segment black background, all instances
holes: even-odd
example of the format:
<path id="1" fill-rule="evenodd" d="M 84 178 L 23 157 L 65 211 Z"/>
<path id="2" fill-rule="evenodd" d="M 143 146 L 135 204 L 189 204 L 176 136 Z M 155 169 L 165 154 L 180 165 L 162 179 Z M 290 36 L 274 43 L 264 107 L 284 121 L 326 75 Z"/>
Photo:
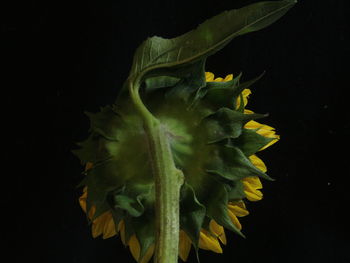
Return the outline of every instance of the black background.
<path id="1" fill-rule="evenodd" d="M 75 187 L 82 178 L 80 163 L 70 152 L 76 142 L 85 138 L 89 124 L 83 110 L 97 111 L 100 106 L 112 103 L 128 73 L 136 47 L 148 36 L 174 37 L 195 27 L 204 20 L 225 10 L 239 7 L 255 1 L 234 0 L 207 1 L 191 0 L 140 1 L 27 1 L 23 3 L 13 1 L 1 4 L 2 34 L 2 83 L 1 87 L 3 144 L 1 183 L 1 235 L 4 251 L 10 253 L 12 262 L 28 261 L 43 262 L 91 263 L 98 262 L 133 262 L 133 258 L 117 237 L 107 240 L 93 239 L 77 200 L 79 193 Z M 260 202 L 247 204 L 251 214 L 241 220 L 247 240 L 228 233 L 228 243 L 222 255 L 200 251 L 201 262 L 237 262 L 254 263 L 258 262 L 341 263 L 350 262 L 346 212 L 349 206 L 345 201 L 348 194 L 346 179 L 349 175 L 348 156 L 346 144 L 349 127 L 347 107 L 349 36 L 349 6 L 346 0 L 301 1 L 283 18 L 268 28 L 233 40 L 228 46 L 208 60 L 207 69 L 219 76 L 242 71 L 244 79 L 248 80 L 266 70 L 266 76 L 254 86 L 248 108 L 258 112 L 269 112 L 271 116 L 263 121 L 277 128 L 281 141 L 261 154 L 276 182 L 264 182 L 264 199 Z M 188 262 L 196 262 L 192 251 Z"/>

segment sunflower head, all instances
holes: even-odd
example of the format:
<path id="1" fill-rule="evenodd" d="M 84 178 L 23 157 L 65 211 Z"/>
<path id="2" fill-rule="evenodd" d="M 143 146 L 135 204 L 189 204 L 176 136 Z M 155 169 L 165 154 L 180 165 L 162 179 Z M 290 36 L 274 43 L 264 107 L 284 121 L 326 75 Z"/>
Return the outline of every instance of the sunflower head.
<path id="1" fill-rule="evenodd" d="M 213 73 L 207 72 L 203 77 L 206 81 L 205 86 L 199 89 L 193 89 L 188 85 L 171 78 L 162 78 L 148 79 L 142 95 L 145 105 L 159 119 L 168 138 L 176 167 L 183 172 L 185 180 L 180 193 L 180 230 L 179 257 L 186 261 L 192 245 L 197 253 L 199 248 L 222 254 L 221 244 L 226 244 L 225 228 L 242 236 L 240 218 L 249 214 L 246 207 L 246 201 L 257 201 L 262 199 L 262 185 L 260 178 L 272 180 L 266 173 L 266 166 L 256 153 L 275 143 L 279 138 L 272 127 L 260 123 L 255 121 L 267 115 L 257 114 L 245 108 L 251 93 L 249 87 L 261 77 L 241 83 L 241 75 L 234 77 L 230 74 L 224 78 L 214 78 Z M 85 177 L 80 185 L 85 187 L 79 201 L 88 218 L 92 223 L 92 236 L 97 237 L 109 238 L 119 233 L 124 245 L 129 246 L 132 254 L 138 262 L 148 262 L 153 253 L 155 241 L 155 192 L 146 134 L 142 122 L 128 100 L 122 96 L 114 105 L 102 108 L 100 112 L 94 114 L 88 113 L 91 125 L 89 138 L 80 144 L 81 148 L 74 151 L 86 167 Z"/>
<path id="2" fill-rule="evenodd" d="M 241 75 L 229 75 L 224 78 L 215 78 L 214 74 L 204 71 L 207 58 L 226 46 L 235 37 L 265 28 L 280 18 L 295 4 L 296 0 L 258 2 L 238 9 L 226 11 L 205 21 L 195 29 L 175 38 L 169 39 L 156 36 L 146 39 L 136 50 L 129 75 L 115 104 L 103 108 L 98 113 L 87 113 L 91 124 L 89 137 L 74 152 L 85 166 L 85 176 L 80 185 L 85 188 L 79 202 L 92 224 L 92 236 L 111 237 L 119 233 L 122 241 L 130 250 L 137 262 L 147 263 L 155 252 L 155 260 L 161 262 L 176 262 L 177 256 L 186 261 L 192 245 L 197 255 L 199 248 L 222 254 L 221 244 L 226 244 L 225 228 L 243 237 L 242 228 L 239 218 L 248 215 L 246 201 L 257 201 L 263 199 L 261 179 L 272 180 L 266 173 L 266 166 L 256 154 L 280 139 L 272 127 L 262 124 L 256 121 L 266 116 L 246 109 L 250 88 L 261 76 L 249 81 L 241 82 Z M 179 234 L 179 254 L 176 246 Z"/>

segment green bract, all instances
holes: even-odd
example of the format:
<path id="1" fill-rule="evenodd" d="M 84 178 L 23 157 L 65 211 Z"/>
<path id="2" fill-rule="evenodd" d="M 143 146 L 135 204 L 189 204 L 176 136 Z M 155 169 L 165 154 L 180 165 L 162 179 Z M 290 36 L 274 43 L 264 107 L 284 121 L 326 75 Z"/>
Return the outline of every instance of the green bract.
<path id="1" fill-rule="evenodd" d="M 103 107 L 99 113 L 87 113 L 91 121 L 90 135 L 87 140 L 79 144 L 81 148 L 74 151 L 83 163 L 93 163 L 93 168 L 88 170 L 81 186 L 88 186 L 87 211 L 96 206 L 95 218 L 107 211 L 112 211 L 116 227 L 122 219 L 125 223 L 126 241 L 135 233 L 141 245 L 141 259 L 149 247 L 156 242 L 155 223 L 157 191 L 157 178 L 163 178 L 169 168 L 169 174 L 178 171 L 183 174 L 184 180 L 180 192 L 180 228 L 186 232 L 196 248 L 201 227 L 208 230 L 210 219 L 214 219 L 217 223 L 241 235 L 240 231 L 231 221 L 227 212 L 228 201 L 238 201 L 245 197 L 241 180 L 246 177 L 255 176 L 271 180 L 268 176 L 255 167 L 248 158 L 272 140 L 243 127 L 249 121 L 267 116 L 260 114 L 245 114 L 243 102 L 236 110 L 236 102 L 242 92 L 260 78 L 241 83 L 241 74 L 228 82 L 205 82 L 205 62 L 207 57 L 222 48 L 235 37 L 264 28 L 280 18 L 294 5 L 296 1 L 272 1 L 258 3 L 236 10 L 227 11 L 206 21 L 196 29 L 174 39 L 155 37 L 147 39 L 136 51 L 132 68 L 124 88 L 114 105 Z M 162 166 L 162 153 L 166 161 L 173 163 L 174 167 Z M 162 135 L 158 138 L 154 130 Z"/>

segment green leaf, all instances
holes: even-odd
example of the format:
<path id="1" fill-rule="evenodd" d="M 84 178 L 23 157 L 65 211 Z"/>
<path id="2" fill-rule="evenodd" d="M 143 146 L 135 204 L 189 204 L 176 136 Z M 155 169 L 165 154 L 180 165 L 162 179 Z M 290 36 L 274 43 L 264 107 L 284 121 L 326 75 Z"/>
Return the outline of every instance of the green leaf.
<path id="1" fill-rule="evenodd" d="M 270 25 L 284 15 L 297 1 L 287 0 L 284 1 L 269 1 L 256 3 L 236 10 L 226 11 L 206 21 L 195 29 L 181 36 L 171 39 L 166 39 L 155 36 L 144 41 L 136 50 L 132 67 L 130 74 L 130 78 L 135 80 L 137 77 L 139 82 L 146 78 L 147 73 L 149 76 L 166 75 L 164 70 L 159 72 L 159 70 L 176 68 L 196 62 L 209 56 L 215 53 L 229 43 L 235 37 L 262 29 Z"/>
<path id="2" fill-rule="evenodd" d="M 231 140 L 231 144 L 237 147 L 248 157 L 254 154 L 260 150 L 263 147 L 272 141 L 276 139 L 277 138 L 268 138 L 257 133 L 253 130 L 247 129 L 243 129 L 241 134 L 238 138 Z"/>
<path id="3" fill-rule="evenodd" d="M 217 148 L 213 148 L 212 154 L 212 158 L 209 162 L 206 167 L 206 171 L 211 174 L 218 176 L 230 181 L 235 181 L 240 180 L 246 177 L 253 176 L 258 176 L 268 180 L 272 180 L 271 178 L 254 166 L 251 162 L 239 148 L 232 146 L 227 145 L 219 148 L 219 151 Z"/>
<path id="4" fill-rule="evenodd" d="M 190 238 L 193 244 L 196 249 L 198 248 L 198 243 L 200 232 L 206 212 L 205 206 L 202 205 L 197 199 L 194 191 L 192 187 L 188 184 L 184 183 L 181 188 L 180 213 L 180 223 L 181 229 L 185 231 Z"/>
<path id="5" fill-rule="evenodd" d="M 218 110 L 218 111 L 204 119 L 203 123 L 207 132 L 207 143 L 214 143 L 226 139 L 232 138 L 236 138 L 241 135 L 242 129 L 245 124 L 246 123 L 251 120 L 265 117 L 267 115 L 257 114 L 244 114 L 240 112 L 226 108 L 222 108 Z"/>

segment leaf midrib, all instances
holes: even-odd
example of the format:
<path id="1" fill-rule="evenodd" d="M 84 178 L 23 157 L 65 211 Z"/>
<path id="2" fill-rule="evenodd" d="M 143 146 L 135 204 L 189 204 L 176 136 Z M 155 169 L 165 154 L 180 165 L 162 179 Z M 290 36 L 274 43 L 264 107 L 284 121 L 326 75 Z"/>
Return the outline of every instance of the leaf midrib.
<path id="1" fill-rule="evenodd" d="M 234 34 L 230 35 L 217 43 L 210 48 L 206 49 L 206 51 L 201 52 L 196 55 L 184 60 L 180 61 L 176 61 L 168 63 L 159 63 L 151 66 L 144 69 L 138 74 L 140 77 L 144 76 L 147 72 L 155 69 L 159 67 L 159 65 L 163 65 L 161 66 L 169 68 L 178 65 L 185 64 L 194 60 L 198 59 L 203 56 L 211 50 L 214 50 L 223 43 L 227 41 L 235 35 L 243 31 L 247 28 L 259 22 L 264 19 L 277 13 L 293 4 L 294 4 L 294 2 L 290 2 L 290 3 L 266 15 L 257 20 L 253 23 L 247 25 L 238 31 L 237 30 Z M 178 48 L 178 46 L 176 46 L 172 49 L 174 49 Z M 157 57 L 160 58 L 159 54 Z M 166 52 L 164 52 L 161 56 L 165 53 Z"/>

